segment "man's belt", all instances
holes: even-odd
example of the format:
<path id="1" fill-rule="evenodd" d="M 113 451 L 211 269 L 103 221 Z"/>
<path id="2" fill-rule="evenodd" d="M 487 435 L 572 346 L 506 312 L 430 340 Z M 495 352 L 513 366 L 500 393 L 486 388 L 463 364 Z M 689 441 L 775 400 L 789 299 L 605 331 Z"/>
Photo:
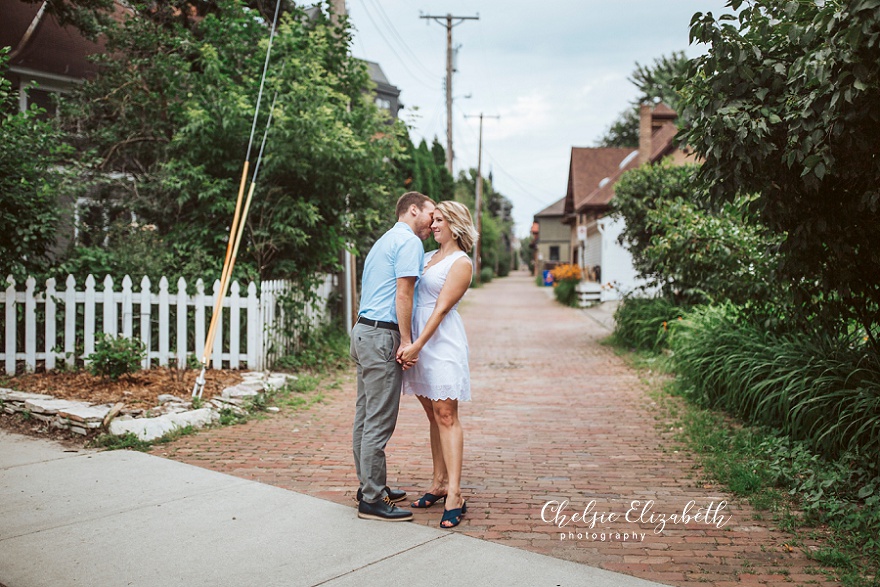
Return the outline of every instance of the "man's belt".
<path id="1" fill-rule="evenodd" d="M 398 324 L 390 322 L 380 321 L 368 319 L 359 315 L 357 322 L 358 323 L 366 325 L 373 327 L 386 329 L 399 332 L 399 328 Z"/>

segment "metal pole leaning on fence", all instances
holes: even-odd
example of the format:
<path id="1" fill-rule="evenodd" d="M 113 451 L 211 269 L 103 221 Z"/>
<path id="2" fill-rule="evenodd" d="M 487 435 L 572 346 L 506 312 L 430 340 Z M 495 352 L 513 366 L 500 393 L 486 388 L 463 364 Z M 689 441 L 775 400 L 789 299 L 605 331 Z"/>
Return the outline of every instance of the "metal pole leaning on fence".
<path id="1" fill-rule="evenodd" d="M 245 160 L 232 224 L 230 228 L 229 238 L 221 276 L 220 285 L 205 343 L 203 355 L 201 359 L 202 366 L 200 374 L 197 378 L 191 396 L 201 398 L 206 381 L 205 376 L 207 365 L 213 350 L 213 344 L 217 327 L 234 265 L 252 197 L 255 187 L 256 177 L 272 118 L 271 110 L 267 124 L 247 199 L 242 210 L 242 202 L 250 161 L 250 157 L 267 73 L 272 46 L 276 32 L 281 0 L 277 0 L 270 36 L 263 68 Z M 272 105 L 273 111 L 277 97 L 277 90 Z"/>

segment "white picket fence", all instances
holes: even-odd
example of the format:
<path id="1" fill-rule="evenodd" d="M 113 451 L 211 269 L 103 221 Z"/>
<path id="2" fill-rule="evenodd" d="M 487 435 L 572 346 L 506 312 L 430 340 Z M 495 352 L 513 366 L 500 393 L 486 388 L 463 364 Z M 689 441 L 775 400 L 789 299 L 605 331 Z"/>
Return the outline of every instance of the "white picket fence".
<path id="1" fill-rule="evenodd" d="M 72 367 L 80 359 L 87 361 L 95 349 L 96 337 L 100 334 L 141 339 L 147 351 L 142 366 L 177 364 L 184 367 L 189 356 L 201 358 L 220 283 L 215 281 L 212 295 L 206 295 L 203 280 L 196 281 L 194 295 L 187 295 L 184 278 L 178 280 L 176 293 L 170 292 L 168 280 L 162 276 L 157 293 L 151 293 L 152 282 L 146 276 L 141 280 L 140 291 L 134 291 L 130 277 L 123 278 L 121 291 L 115 291 L 111 276 L 104 278 L 102 291 L 96 291 L 96 280 L 91 275 L 86 279 L 84 291 L 78 291 L 75 279 L 68 275 L 65 289 L 58 290 L 54 279 L 47 280 L 43 291 L 37 291 L 35 278 L 27 278 L 24 291 L 18 291 L 14 278 L 8 277 L 5 295 L 0 296 L 0 304 L 4 305 L 4 327 L 0 330 L 3 340 L 0 356 L 7 374 L 14 375 L 22 362 L 25 370 L 34 372 L 39 362 L 48 370 L 56 369 L 60 362 Z M 293 283 L 285 281 L 264 281 L 259 288 L 252 282 L 247 284 L 245 296 L 238 282 L 233 282 L 225 299 L 212 350 L 211 365 L 215 368 L 265 370 L 278 357 L 294 351 L 296 337 L 281 327 L 286 317 L 280 300 L 287 295 L 303 298 Z M 308 307 L 302 319 L 315 327 L 327 318 L 327 303 L 335 287 L 335 277 L 327 274 L 316 288 L 316 303 Z"/>

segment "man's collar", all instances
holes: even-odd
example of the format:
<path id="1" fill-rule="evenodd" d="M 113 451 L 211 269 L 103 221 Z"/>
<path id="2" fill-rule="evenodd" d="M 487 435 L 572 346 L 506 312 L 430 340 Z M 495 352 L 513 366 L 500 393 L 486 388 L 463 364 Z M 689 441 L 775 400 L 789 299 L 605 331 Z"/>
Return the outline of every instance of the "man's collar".
<path id="1" fill-rule="evenodd" d="M 396 224 L 395 223 L 395 228 L 398 227 L 402 227 L 413 234 L 415 234 L 412 228 L 406 223 L 402 221 L 398 220 Z"/>

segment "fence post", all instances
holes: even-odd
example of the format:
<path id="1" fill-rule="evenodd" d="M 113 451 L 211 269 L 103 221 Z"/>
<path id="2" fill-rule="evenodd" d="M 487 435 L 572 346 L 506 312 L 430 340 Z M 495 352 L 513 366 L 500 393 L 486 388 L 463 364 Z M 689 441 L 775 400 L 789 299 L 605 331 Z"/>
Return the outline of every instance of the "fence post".
<path id="1" fill-rule="evenodd" d="M 261 318 L 260 323 L 261 349 L 262 369 L 267 369 L 270 362 L 270 357 L 272 350 L 272 343 L 269 331 L 271 327 L 274 307 L 274 302 L 273 287 L 274 281 L 264 281 L 261 285 L 260 307 L 261 311 Z"/>
<path id="2" fill-rule="evenodd" d="M 54 350 L 56 343 L 56 291 L 55 286 L 56 282 L 54 278 L 51 278 L 46 281 L 46 288 L 44 301 L 45 305 L 45 369 L 48 371 L 55 368 L 56 358 Z"/>
<path id="3" fill-rule="evenodd" d="M 230 302 L 230 334 L 229 341 L 230 363 L 229 365 L 230 369 L 238 369 L 240 364 L 239 360 L 240 346 L 240 287 L 238 281 L 234 281 L 231 285 Z"/>
<path id="4" fill-rule="evenodd" d="M 133 311 L 132 288 L 132 281 L 129 275 L 125 275 L 122 282 L 122 335 L 126 338 L 132 339 L 133 334 Z"/>
<path id="5" fill-rule="evenodd" d="M 169 299 L 168 282 L 167 278 L 163 276 L 160 280 L 159 286 L 158 307 L 159 328 L 158 332 L 159 336 L 159 366 L 165 366 L 168 364 L 170 344 L 169 343 L 169 331 L 170 327 L 169 310 Z"/>
<path id="6" fill-rule="evenodd" d="M 16 315 L 16 303 L 15 280 L 10 274 L 6 280 L 8 284 L 5 294 L 5 318 L 6 322 L 5 335 L 5 369 L 7 375 L 14 375 L 16 363 L 16 328 L 17 324 Z"/>
<path id="7" fill-rule="evenodd" d="M 205 307 L 204 284 L 203 280 L 199 278 L 196 283 L 195 310 L 195 352 L 199 362 L 203 357 L 205 346 L 205 341 L 206 337 L 205 328 Z"/>
<path id="8" fill-rule="evenodd" d="M 36 280 L 32 277 L 28 277 L 26 281 L 25 302 L 25 367 L 28 372 L 35 372 L 36 364 L 36 302 L 34 294 Z"/>
<path id="9" fill-rule="evenodd" d="M 65 362 L 70 368 L 76 365 L 76 319 L 77 315 L 76 306 L 76 281 L 72 274 L 67 276 L 66 283 L 67 288 L 65 292 L 64 304 L 65 312 L 65 337 L 64 342 Z"/>
<path id="10" fill-rule="evenodd" d="M 102 328 L 104 335 L 109 335 L 115 338 L 118 333 L 116 305 L 114 298 L 114 283 L 111 275 L 106 275 L 104 280 L 103 301 L 103 326 Z"/>
<path id="11" fill-rule="evenodd" d="M 213 367 L 216 369 L 222 369 L 222 355 L 223 311 L 223 306 L 222 301 L 219 305 L 219 315 L 217 321 L 212 351 Z M 217 300 L 220 295 L 220 280 L 215 280 L 213 287 L 212 307 L 215 307 Z"/>
<path id="12" fill-rule="evenodd" d="M 151 313 L 152 308 L 151 293 L 151 280 L 145 275 L 141 281 L 140 304 L 140 336 L 141 340 L 144 344 L 146 352 L 142 365 L 144 369 L 149 369 L 151 365 L 151 352 L 152 348 Z"/>
<path id="13" fill-rule="evenodd" d="M 187 350 L 187 305 L 186 282 L 184 278 L 180 277 L 177 284 L 178 288 L 177 295 L 177 360 L 178 368 L 186 368 Z"/>
<path id="14" fill-rule="evenodd" d="M 89 273 L 85 283 L 86 287 L 84 305 L 84 358 L 88 359 L 94 352 L 95 344 L 95 320 L 96 316 L 95 299 L 95 278 Z"/>
<path id="15" fill-rule="evenodd" d="M 260 311 L 259 300 L 256 295 L 257 289 L 255 282 L 250 282 L 248 286 L 247 309 L 247 364 L 249 369 L 256 371 L 262 370 L 262 354 L 260 346 Z"/>

